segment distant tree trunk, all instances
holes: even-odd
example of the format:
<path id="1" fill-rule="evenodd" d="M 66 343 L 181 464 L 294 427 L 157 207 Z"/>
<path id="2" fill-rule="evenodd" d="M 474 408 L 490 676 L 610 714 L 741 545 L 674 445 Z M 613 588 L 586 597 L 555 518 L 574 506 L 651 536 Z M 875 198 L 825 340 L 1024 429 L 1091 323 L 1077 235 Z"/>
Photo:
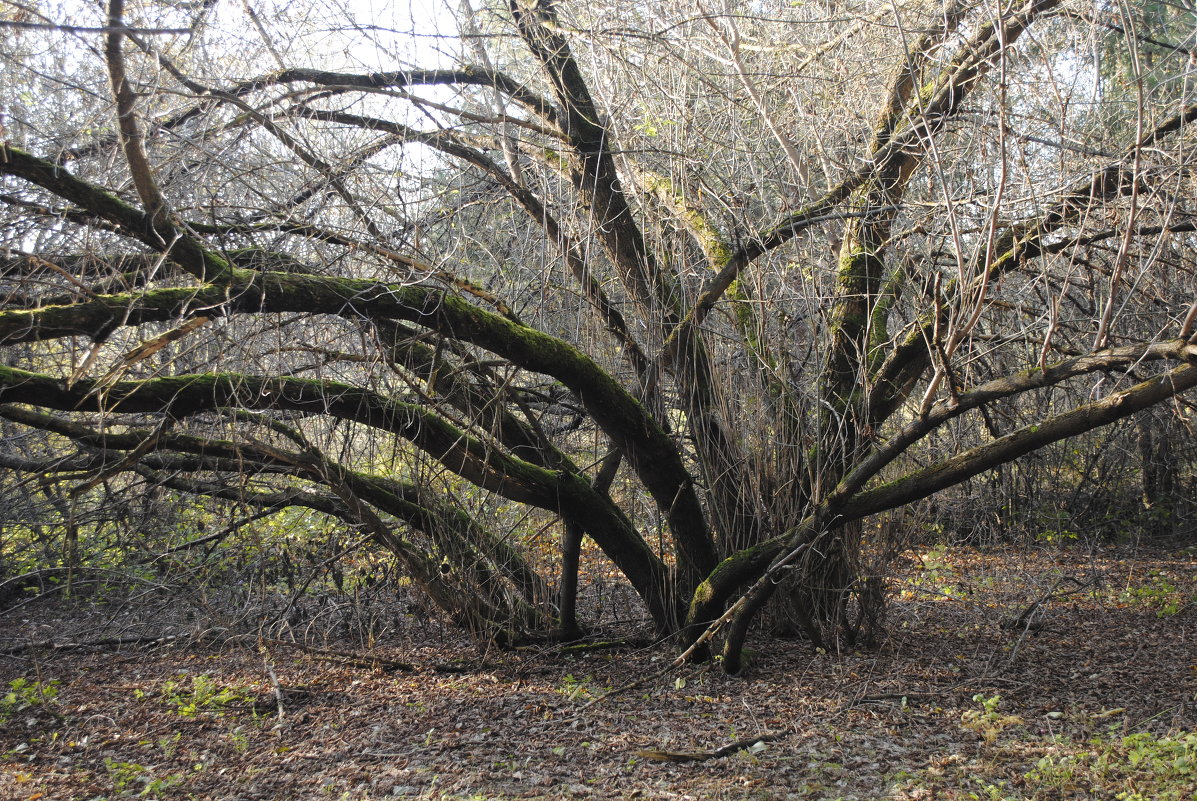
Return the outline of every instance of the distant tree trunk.
<path id="1" fill-rule="evenodd" d="M 1177 467 L 1170 437 L 1165 426 L 1156 414 L 1149 410 L 1140 416 L 1137 424 L 1138 444 L 1141 462 L 1141 500 L 1144 508 L 1148 513 L 1147 532 L 1154 535 L 1166 535 L 1172 531 L 1176 500 L 1175 481 Z"/>

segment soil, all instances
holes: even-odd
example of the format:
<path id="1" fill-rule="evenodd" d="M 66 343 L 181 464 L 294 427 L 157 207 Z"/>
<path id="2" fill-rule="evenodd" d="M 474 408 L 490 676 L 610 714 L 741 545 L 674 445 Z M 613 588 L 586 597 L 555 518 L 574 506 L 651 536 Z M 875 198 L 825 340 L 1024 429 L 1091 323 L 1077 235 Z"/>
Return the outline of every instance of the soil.
<path id="1" fill-rule="evenodd" d="M 756 636 L 745 676 L 728 678 L 715 664 L 670 668 L 670 646 L 481 651 L 458 632 L 416 621 L 376 643 L 189 636 L 153 643 L 132 640 L 180 633 L 175 620 L 157 627 L 127 601 L 118 607 L 31 603 L 0 618 L 0 690 L 25 687 L 3 701 L 8 720 L 0 725 L 0 799 L 85 799 L 131 797 L 174 799 L 601 799 L 870 799 L 1114 797 L 1135 788 L 1113 781 L 1034 786 L 1045 760 L 1056 760 L 1138 732 L 1177 736 L 1197 729 L 1197 560 L 1191 551 L 1097 555 L 1077 549 L 993 553 L 948 546 L 912 555 L 891 580 L 887 640 L 878 650 L 819 653 L 803 642 Z M 1197 793 L 1180 769 L 1170 791 Z"/>

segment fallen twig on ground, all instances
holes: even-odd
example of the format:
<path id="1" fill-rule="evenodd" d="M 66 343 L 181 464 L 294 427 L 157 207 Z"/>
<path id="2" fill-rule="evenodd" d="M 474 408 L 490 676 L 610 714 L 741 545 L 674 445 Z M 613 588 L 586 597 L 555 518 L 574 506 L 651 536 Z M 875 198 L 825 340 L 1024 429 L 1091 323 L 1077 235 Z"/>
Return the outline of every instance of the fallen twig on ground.
<path id="1" fill-rule="evenodd" d="M 752 752 L 754 747 L 760 744 L 779 740 L 791 734 L 791 730 L 776 732 L 767 732 L 763 734 L 741 739 L 720 748 L 708 751 L 684 752 L 673 752 L 654 749 L 636 751 L 635 756 L 652 761 L 683 762 L 693 762 L 725 757 L 746 750 Z"/>

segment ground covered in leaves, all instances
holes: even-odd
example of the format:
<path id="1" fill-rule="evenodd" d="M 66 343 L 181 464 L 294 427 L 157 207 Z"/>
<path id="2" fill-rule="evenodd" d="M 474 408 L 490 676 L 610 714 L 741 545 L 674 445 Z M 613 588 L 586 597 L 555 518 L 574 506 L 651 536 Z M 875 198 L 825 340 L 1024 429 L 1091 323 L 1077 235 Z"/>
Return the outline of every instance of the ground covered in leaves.
<path id="1" fill-rule="evenodd" d="M 482 652 L 453 632 L 415 621 L 376 642 L 179 637 L 151 646 L 134 638 L 181 633 L 125 604 L 91 608 L 28 604 L 0 619 L 0 798 L 9 799 L 501 799 L 532 798 L 723 799 L 1197 799 L 1197 558 L 1191 550 L 1095 554 L 1079 550 L 999 553 L 940 546 L 913 554 L 892 579 L 888 642 L 871 652 L 814 653 L 806 643 L 758 637 L 746 676 L 729 678 L 712 665 L 668 669 L 669 647 Z"/>

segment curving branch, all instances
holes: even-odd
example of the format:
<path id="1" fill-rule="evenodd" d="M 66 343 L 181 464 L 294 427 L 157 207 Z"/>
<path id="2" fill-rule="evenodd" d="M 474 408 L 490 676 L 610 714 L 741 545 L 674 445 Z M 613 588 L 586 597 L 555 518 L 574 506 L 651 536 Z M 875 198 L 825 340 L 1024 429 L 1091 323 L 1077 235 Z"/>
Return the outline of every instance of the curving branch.
<path id="1" fill-rule="evenodd" d="M 501 92 L 545 121 L 552 130 L 560 130 L 558 113 L 554 105 L 502 71 L 476 66 L 466 66 L 454 69 L 423 69 L 355 74 L 303 68 L 289 68 L 235 83 L 223 88 L 206 86 L 177 70 L 174 74 L 183 86 L 195 94 L 199 102 L 192 108 L 155 123 L 154 129 L 158 131 L 176 130 L 231 98 L 243 98 L 274 87 L 288 87 L 294 84 L 308 84 L 320 88 L 325 95 L 332 96 L 349 92 L 368 92 L 424 86 L 481 86 Z M 90 157 L 102 153 L 118 141 L 114 138 L 102 138 L 93 144 L 64 151 L 59 157 L 61 163 Z M 157 59 L 160 53 L 142 42 L 134 30 L 122 26 L 119 30 Z"/>
<path id="2" fill-rule="evenodd" d="M 1101 399 L 1052 416 L 871 489 L 861 490 L 861 486 L 897 455 L 894 451 L 905 449 L 964 410 L 948 402 L 937 408 L 933 419 L 915 422 L 893 441 L 892 448 L 873 456 L 845 479 L 788 532 L 725 559 L 695 593 L 687 618 L 687 642 L 694 643 L 709 622 L 717 619 L 736 592 L 829 530 L 918 500 L 1054 443 L 1116 422 L 1197 386 L 1197 347 L 1179 340 L 1139 350 L 1121 348 L 1056 364 L 1042 377 L 1032 370 L 992 381 L 961 397 L 960 402 L 972 409 L 997 399 L 1055 384 L 1079 375 L 1133 365 L 1142 360 L 1178 360 L 1186 362 L 1162 374 Z M 746 607 L 745 614 L 756 614 L 763 599 Z"/>
<path id="3" fill-rule="evenodd" d="M 1128 165 L 1132 163 L 1137 148 L 1153 146 L 1197 121 L 1197 102 L 1184 106 L 1146 134 L 1141 143 L 1130 147 L 1119 158 L 1072 185 L 1053 205 L 1037 218 L 1012 225 L 997 237 L 990 253 L 980 252 L 970 270 L 973 275 L 985 275 L 990 283 L 994 283 L 1006 273 L 1046 253 L 1058 252 L 1064 245 L 1046 242 L 1049 237 L 1091 213 L 1098 204 L 1115 200 L 1129 192 L 1132 172 Z M 946 308 L 924 314 L 915 327 L 900 340 L 874 373 L 867 403 L 873 425 L 886 420 L 905 400 L 914 383 L 926 371 L 932 357 L 927 344 L 933 342 L 935 328 L 946 324 Z M 1086 240 L 1078 235 L 1065 240 L 1079 244 Z M 1183 232 L 1187 228 L 1182 224 L 1177 230 Z"/>
<path id="4" fill-rule="evenodd" d="M 329 460 L 296 431 L 274 419 L 236 409 L 227 411 L 231 417 L 263 425 L 302 446 L 300 451 L 279 448 L 251 438 L 243 442 L 125 427 L 120 431 L 92 428 L 60 417 L 9 404 L 0 406 L 0 416 L 28 427 L 66 437 L 87 453 L 59 460 L 25 459 L 5 454 L 2 464 L 17 471 L 54 473 L 83 471 L 108 477 L 131 469 L 156 478 L 159 483 L 196 494 L 219 496 L 271 508 L 302 506 L 344 518 L 350 506 L 339 497 L 348 493 L 430 537 L 443 552 L 470 574 L 501 574 L 516 587 L 529 611 L 551 596 L 546 583 L 512 547 L 485 529 L 459 508 L 444 501 L 440 494 L 410 482 L 348 469 Z M 335 490 L 331 496 L 304 490 L 281 489 L 270 493 L 248 491 L 243 482 L 188 480 L 179 475 L 200 472 L 254 477 L 273 476 L 307 479 Z M 408 562 L 415 546 L 405 542 L 386 525 L 384 531 L 374 531 L 374 539 Z M 419 573 L 422 562 L 411 566 Z"/>
<path id="5" fill-rule="evenodd" d="M 392 121 L 343 112 L 302 108 L 294 112 L 308 118 L 392 134 L 399 141 L 423 144 L 473 166 L 492 178 L 519 204 L 531 221 L 544 229 L 547 238 L 557 246 L 588 301 L 600 314 L 608 330 L 620 344 L 631 364 L 643 382 L 649 370 L 648 360 L 629 328 L 623 314 L 608 296 L 581 256 L 581 249 L 565 231 L 555 217 L 538 197 L 479 149 L 469 146 L 448 131 L 422 132 Z"/>
<path id="6" fill-rule="evenodd" d="M 84 378 L 70 385 L 47 375 L 0 366 L 0 403 L 26 403 L 46 408 L 97 412 L 158 413 L 176 419 L 231 406 L 249 409 L 277 409 L 332 417 L 387 431 L 404 438 L 455 473 L 485 489 L 507 498 L 583 519 L 588 532 L 643 596 L 659 625 L 666 628 L 675 615 L 663 564 L 634 530 L 620 509 L 580 475 L 544 468 L 494 450 L 423 407 L 389 399 L 368 390 L 332 381 L 230 374 L 188 375 L 103 383 Z"/>
<path id="7" fill-rule="evenodd" d="M 161 216 L 154 217 L 128 204 L 112 193 L 78 178 L 63 167 L 0 142 L 0 173 L 21 178 L 84 209 L 87 213 L 112 224 L 117 231 L 141 242 L 154 250 L 165 254 L 186 271 L 202 281 L 218 282 L 230 279 L 235 270 L 227 260 L 205 247 L 195 236 Z"/>
<path id="8" fill-rule="evenodd" d="M 144 293 L 93 299 L 76 305 L 0 313 L 0 343 L 31 341 L 72 334 L 97 335 L 122 318 L 134 324 L 199 313 L 214 316 L 236 313 L 305 312 L 355 318 L 400 319 L 435 329 L 444 335 L 485 348 L 528 370 L 553 376 L 569 388 L 608 435 L 626 453 L 638 476 L 670 519 L 671 531 L 684 558 L 700 572 L 715 565 L 714 550 L 691 479 L 672 440 L 641 404 L 592 360 L 563 341 L 486 311 L 442 291 L 423 286 L 397 286 L 369 280 L 275 273 L 251 274 L 228 286 L 157 290 Z"/>
<path id="9" fill-rule="evenodd" d="M 108 11 L 108 31 L 105 37 L 105 55 L 112 89 L 116 102 L 119 136 L 135 187 L 150 218 L 154 220 L 167 213 L 167 205 L 158 186 L 144 148 L 143 135 L 136 111 L 134 94 L 128 81 L 122 47 L 125 36 L 123 16 L 124 10 L 124 0 L 109 0 Z"/>

